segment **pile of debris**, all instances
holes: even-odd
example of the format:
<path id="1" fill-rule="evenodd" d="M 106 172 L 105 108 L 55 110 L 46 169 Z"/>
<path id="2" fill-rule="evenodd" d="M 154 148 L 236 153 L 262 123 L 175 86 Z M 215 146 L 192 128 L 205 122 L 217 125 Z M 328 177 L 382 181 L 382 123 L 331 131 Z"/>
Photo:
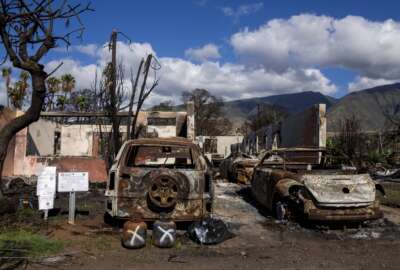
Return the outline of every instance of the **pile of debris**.
<path id="1" fill-rule="evenodd" d="M 36 178 L 34 177 L 29 178 L 25 177 L 3 177 L 0 182 L 2 191 L 4 196 L 2 199 L 0 196 L 0 215 L 2 214 L 13 213 L 17 210 L 18 206 L 27 206 L 33 209 L 33 203 L 35 200 L 35 188 Z"/>

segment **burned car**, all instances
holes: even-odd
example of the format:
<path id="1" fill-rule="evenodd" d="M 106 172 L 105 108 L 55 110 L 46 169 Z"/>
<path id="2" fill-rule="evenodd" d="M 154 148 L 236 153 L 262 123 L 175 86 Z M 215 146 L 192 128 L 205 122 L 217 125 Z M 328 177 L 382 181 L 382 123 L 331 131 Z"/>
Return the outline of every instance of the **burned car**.
<path id="1" fill-rule="evenodd" d="M 110 171 L 106 192 L 106 212 L 113 218 L 152 221 L 162 218 L 169 218 L 175 221 L 189 221 L 198 220 L 208 216 L 212 209 L 213 194 L 212 175 L 205 159 L 196 145 L 190 140 L 183 138 L 154 138 L 150 139 L 138 139 L 125 142 L 118 154 Z"/>
<path id="2" fill-rule="evenodd" d="M 318 149 L 279 149 L 272 152 L 267 152 L 255 169 L 251 183 L 251 189 L 254 196 L 259 203 L 271 211 L 279 219 L 283 220 L 299 218 L 314 221 L 353 221 L 358 222 L 383 217 L 376 194 L 377 190 L 384 192 L 381 186 L 373 181 L 368 174 L 358 174 L 355 170 L 347 168 L 346 170 L 327 168 L 312 159 L 320 160 L 324 150 Z"/>
<path id="3" fill-rule="evenodd" d="M 221 177 L 230 181 L 239 183 L 244 184 L 249 184 L 253 173 L 254 167 L 259 163 L 259 159 L 253 157 L 244 153 L 239 152 L 232 154 L 222 161 L 219 167 L 220 169 L 220 173 Z"/>

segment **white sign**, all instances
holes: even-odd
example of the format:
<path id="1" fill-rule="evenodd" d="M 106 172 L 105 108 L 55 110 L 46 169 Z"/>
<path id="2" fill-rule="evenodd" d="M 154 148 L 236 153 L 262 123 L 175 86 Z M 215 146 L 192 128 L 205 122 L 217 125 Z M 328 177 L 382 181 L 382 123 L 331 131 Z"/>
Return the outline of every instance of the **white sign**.
<path id="1" fill-rule="evenodd" d="M 53 208 L 54 206 L 54 196 L 39 196 L 39 200 L 38 198 L 39 204 L 39 210 L 48 210 Z"/>
<path id="2" fill-rule="evenodd" d="M 43 171 L 39 173 L 38 177 L 37 186 L 37 191 L 36 195 L 39 196 L 50 196 L 54 197 L 54 195 L 56 191 L 56 167 L 45 167 Z"/>
<path id="3" fill-rule="evenodd" d="M 89 190 L 89 177 L 88 172 L 60 172 L 58 175 L 58 192 L 84 192 Z"/>

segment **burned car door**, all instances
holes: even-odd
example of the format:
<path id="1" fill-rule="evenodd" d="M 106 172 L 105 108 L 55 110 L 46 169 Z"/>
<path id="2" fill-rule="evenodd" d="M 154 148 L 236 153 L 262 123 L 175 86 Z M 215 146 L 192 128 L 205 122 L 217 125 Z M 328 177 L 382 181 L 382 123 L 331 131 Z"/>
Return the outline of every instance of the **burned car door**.
<path id="1" fill-rule="evenodd" d="M 270 171 L 268 170 L 263 169 L 263 168 L 259 166 L 255 169 L 251 182 L 251 186 L 252 192 L 255 197 L 263 206 L 268 208 L 269 209 L 270 209 L 270 205 L 272 190 L 270 180 Z"/>

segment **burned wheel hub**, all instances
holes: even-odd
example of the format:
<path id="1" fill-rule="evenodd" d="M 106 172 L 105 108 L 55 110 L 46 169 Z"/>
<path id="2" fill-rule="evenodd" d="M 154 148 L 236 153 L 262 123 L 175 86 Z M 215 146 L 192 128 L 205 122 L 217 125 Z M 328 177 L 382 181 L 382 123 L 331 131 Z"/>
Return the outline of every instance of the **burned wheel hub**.
<path id="1" fill-rule="evenodd" d="M 171 177 L 162 175 L 153 180 L 149 188 L 149 197 L 152 203 L 159 207 L 164 208 L 168 208 L 174 206 L 177 200 L 178 196 L 178 186 L 175 180 Z"/>

